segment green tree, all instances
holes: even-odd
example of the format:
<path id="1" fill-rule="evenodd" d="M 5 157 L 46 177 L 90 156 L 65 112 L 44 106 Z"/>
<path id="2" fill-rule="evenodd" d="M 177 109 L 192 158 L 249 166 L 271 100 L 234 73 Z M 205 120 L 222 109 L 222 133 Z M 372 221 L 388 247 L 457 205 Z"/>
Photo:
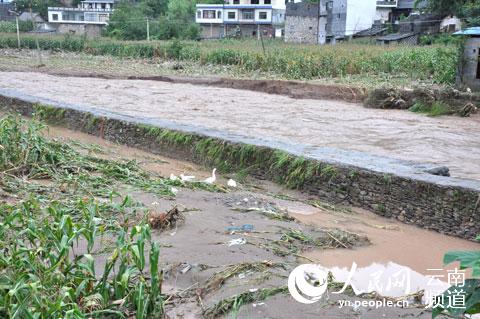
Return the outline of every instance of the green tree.
<path id="1" fill-rule="evenodd" d="M 117 4 L 113 14 L 110 19 L 106 32 L 108 36 L 126 40 L 139 40 L 146 39 L 147 35 L 146 30 L 146 21 L 149 17 L 150 31 L 150 36 L 154 39 L 169 39 L 173 38 L 184 39 L 193 39 L 197 37 L 199 32 L 199 27 L 195 22 L 196 0 L 151 0 L 129 1 L 125 0 Z M 220 0 L 206 0 L 212 2 L 217 2 Z"/>
<path id="2" fill-rule="evenodd" d="M 57 0 L 17 0 L 13 1 L 16 6 L 18 11 L 22 12 L 31 10 L 40 14 L 45 20 L 48 19 L 48 7 L 60 6 L 61 5 L 59 1 Z"/>
<path id="3" fill-rule="evenodd" d="M 443 16 L 452 14 L 457 16 L 465 20 L 467 26 L 476 26 L 480 25 L 480 1 L 476 0 L 416 0 L 417 7 L 421 2 L 426 2 L 427 6 L 427 11 Z"/>
<path id="4" fill-rule="evenodd" d="M 127 1 L 122 1 L 116 5 L 115 9 L 109 20 L 109 23 L 106 30 L 107 35 L 116 38 L 124 40 L 135 40 L 146 39 L 147 34 L 146 29 L 146 17 L 143 8 L 139 5 L 134 4 Z"/>

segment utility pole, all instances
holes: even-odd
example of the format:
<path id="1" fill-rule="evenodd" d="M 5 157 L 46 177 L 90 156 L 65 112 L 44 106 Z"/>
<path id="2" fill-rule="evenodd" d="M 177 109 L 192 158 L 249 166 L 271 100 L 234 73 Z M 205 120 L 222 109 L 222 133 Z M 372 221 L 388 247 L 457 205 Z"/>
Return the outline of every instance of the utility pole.
<path id="1" fill-rule="evenodd" d="M 9 10 L 9 13 L 14 14 L 16 19 L 16 25 L 17 41 L 18 49 L 20 49 L 21 45 L 20 39 L 19 22 L 18 15 L 19 17 L 19 12 L 15 11 Z"/>
<path id="2" fill-rule="evenodd" d="M 262 31 L 260 27 L 260 24 L 259 26 L 258 32 L 261 42 L 263 51 L 263 55 L 266 56 L 266 52 L 264 43 L 263 38 L 263 34 L 261 33 Z"/>
<path id="3" fill-rule="evenodd" d="M 147 26 L 147 41 L 150 41 L 150 32 L 149 23 L 149 19 L 147 16 L 146 20 Z"/>
<path id="4" fill-rule="evenodd" d="M 317 40 L 317 44 L 320 44 L 320 25 L 321 7 L 322 1 L 320 0 L 318 2 L 318 8 L 317 25 L 317 34 L 316 36 Z"/>
<path id="5" fill-rule="evenodd" d="M 30 5 L 30 14 L 31 20 L 33 27 L 35 35 L 35 38 L 37 50 L 37 54 L 39 66 L 42 66 L 43 64 L 40 48 L 38 37 L 38 33 L 36 32 L 36 28 L 34 20 L 32 11 L 32 7 Z"/>
<path id="6" fill-rule="evenodd" d="M 17 41 L 18 49 L 20 49 L 21 43 L 20 44 L 20 39 L 19 22 L 18 15 L 15 16 L 16 20 L 16 25 L 17 37 Z"/>

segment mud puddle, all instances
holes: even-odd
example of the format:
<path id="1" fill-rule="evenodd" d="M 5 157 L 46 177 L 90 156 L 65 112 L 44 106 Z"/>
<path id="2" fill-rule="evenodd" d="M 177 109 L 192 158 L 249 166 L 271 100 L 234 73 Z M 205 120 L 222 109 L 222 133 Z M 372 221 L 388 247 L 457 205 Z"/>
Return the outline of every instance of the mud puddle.
<path id="1" fill-rule="evenodd" d="M 163 198 L 137 189 L 126 189 L 121 191 L 147 206 L 150 211 L 164 213 L 176 205 L 182 212 L 184 219 L 180 225 L 166 231 L 154 231 L 152 235 L 161 243 L 161 264 L 165 270 L 164 293 L 170 296 L 166 306 L 170 318 L 232 317 L 231 310 L 224 313 L 218 303 L 228 304 L 229 298 L 239 294 L 265 293 L 269 298 L 248 303 L 238 309 L 237 318 L 393 318 L 413 316 L 420 318 L 428 318 L 432 315 L 422 309 L 385 308 L 377 309 L 344 307 L 340 309 L 338 305 L 340 300 L 355 300 L 359 298 L 351 295 L 330 295 L 327 301 L 309 306 L 295 302 L 285 290 L 278 292 L 279 287 L 285 287 L 289 273 L 298 265 L 304 263 L 316 263 L 332 268 L 336 268 L 340 279 L 355 261 L 361 267 L 367 267 L 374 263 L 384 265 L 391 261 L 410 268 L 420 275 L 427 275 L 426 268 L 443 268 L 442 257 L 444 252 L 457 249 L 473 250 L 480 248 L 478 244 L 424 230 L 380 217 L 369 212 L 350 207 L 339 207 L 317 201 L 301 193 L 283 188 L 272 183 L 248 178 L 239 182 L 239 187 L 230 189 L 225 193 L 217 193 L 180 188 L 174 200 Z M 56 127 L 50 127 L 49 136 L 72 141 L 84 152 L 91 152 L 100 157 L 119 159 L 124 158 L 137 160 L 145 169 L 167 176 L 174 174 L 195 175 L 199 180 L 210 176 L 210 170 L 190 163 L 152 154 L 109 142 L 96 137 Z M 233 176 L 219 176 L 218 183 L 225 186 L 227 178 Z M 98 258 L 107 258 L 101 253 Z M 103 268 L 100 261 L 98 267 Z"/>

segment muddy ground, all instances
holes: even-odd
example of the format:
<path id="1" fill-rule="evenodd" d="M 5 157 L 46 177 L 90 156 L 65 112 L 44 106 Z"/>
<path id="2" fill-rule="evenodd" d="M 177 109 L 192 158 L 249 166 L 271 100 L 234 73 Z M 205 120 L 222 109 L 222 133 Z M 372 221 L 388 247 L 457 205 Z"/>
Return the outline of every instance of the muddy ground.
<path id="1" fill-rule="evenodd" d="M 334 101 L 303 99 L 299 100 L 283 96 L 240 90 L 141 80 L 127 80 L 53 76 L 40 73 L 22 72 L 1 72 L 2 89 L 60 103 L 80 106 L 84 105 L 91 108 L 149 120 L 167 120 L 204 129 L 211 129 L 246 137 L 261 137 L 267 140 L 315 147 L 352 150 L 398 159 L 449 166 L 451 176 L 472 179 L 480 179 L 480 146 L 479 133 L 480 115 L 476 114 L 469 118 L 462 118 L 451 116 L 434 118 L 401 110 L 366 109 L 359 104 Z"/>
<path id="2" fill-rule="evenodd" d="M 422 274 L 426 274 L 426 268 L 442 268 L 442 256 L 445 251 L 458 249 L 471 250 L 480 248 L 478 244 L 420 229 L 380 217 L 370 212 L 351 207 L 333 206 L 316 200 L 298 192 L 285 189 L 273 183 L 247 178 L 240 181 L 237 188 L 231 188 L 225 193 L 201 191 L 181 188 L 174 199 L 163 198 L 137 189 L 122 189 L 122 194 L 131 196 L 156 212 L 164 212 L 176 206 L 184 213 L 185 221 L 174 228 L 164 231 L 154 231 L 153 236 L 162 244 L 161 263 L 165 271 L 164 293 L 173 296 L 167 302 L 167 313 L 170 318 L 202 318 L 202 310 L 209 309 L 222 299 L 250 290 L 285 286 L 289 272 L 299 264 L 314 262 L 327 266 L 350 266 L 354 260 L 361 266 L 392 261 L 409 267 Z M 430 318 L 432 314 L 421 308 L 382 308 L 378 309 L 345 307 L 339 310 L 338 300 L 355 300 L 359 298 L 348 295 L 329 295 L 328 299 L 313 305 L 300 304 L 286 293 L 280 293 L 261 302 L 250 303 L 241 307 L 236 315 L 231 313 L 219 317 L 261 318 Z M 210 176 L 210 170 L 186 162 L 178 161 L 108 142 L 99 138 L 60 128 L 51 127 L 48 133 L 50 137 L 77 143 L 94 156 L 116 159 L 136 159 L 146 170 L 165 176 L 176 174 L 195 175 L 198 181 Z M 289 230 L 301 231 L 311 236 L 326 239 L 324 247 L 312 247 L 295 242 L 294 247 L 300 250 L 281 256 L 275 253 L 271 243 Z M 236 272 L 223 282 L 212 280 L 211 276 L 232 268 L 252 264 L 257 266 L 256 270 L 246 269 Z M 253 232 L 229 231 L 227 227 L 240 227 L 247 224 L 253 226 Z M 228 178 L 237 176 L 219 176 L 217 183 L 225 187 Z M 239 245 L 228 246 L 229 241 L 244 238 L 246 243 Z M 279 213 L 282 218 L 274 218 L 264 211 Z M 100 254 L 95 257 L 101 260 L 109 255 Z M 340 241 L 330 240 L 328 233 Z"/>

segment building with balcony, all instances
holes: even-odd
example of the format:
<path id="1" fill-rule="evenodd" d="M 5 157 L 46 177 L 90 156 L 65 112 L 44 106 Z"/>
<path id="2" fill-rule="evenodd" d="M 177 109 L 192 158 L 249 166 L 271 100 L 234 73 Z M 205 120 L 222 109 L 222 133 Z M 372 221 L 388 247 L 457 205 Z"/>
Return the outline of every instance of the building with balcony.
<path id="1" fill-rule="evenodd" d="M 415 0 L 377 0 L 377 10 L 375 19 L 383 23 L 394 23 L 398 21 L 404 17 L 408 17 L 410 14 L 418 9 L 420 10 L 426 6 L 426 1 L 421 1 L 415 6 Z"/>
<path id="2" fill-rule="evenodd" d="M 99 36 L 103 27 L 107 25 L 110 15 L 113 13 L 115 0 L 84 0 L 86 1 L 81 1 L 78 7 L 48 7 L 48 22 L 55 27 L 58 33 L 63 33 L 86 34 L 89 36 Z"/>
<path id="3" fill-rule="evenodd" d="M 200 25 L 202 38 L 220 38 L 230 36 L 277 37 L 282 36 L 285 16 L 285 0 L 226 0 L 224 4 L 197 4 L 196 9 L 196 22 Z"/>

